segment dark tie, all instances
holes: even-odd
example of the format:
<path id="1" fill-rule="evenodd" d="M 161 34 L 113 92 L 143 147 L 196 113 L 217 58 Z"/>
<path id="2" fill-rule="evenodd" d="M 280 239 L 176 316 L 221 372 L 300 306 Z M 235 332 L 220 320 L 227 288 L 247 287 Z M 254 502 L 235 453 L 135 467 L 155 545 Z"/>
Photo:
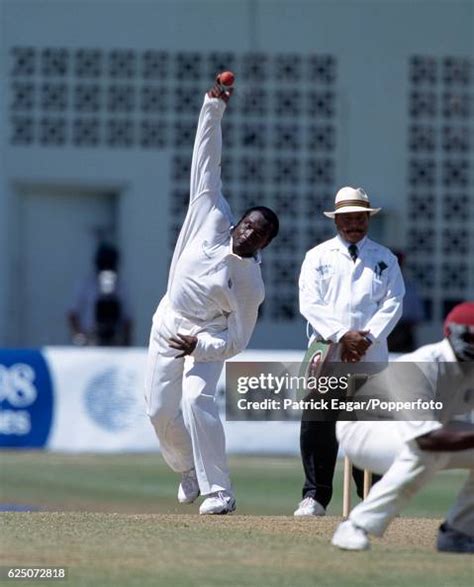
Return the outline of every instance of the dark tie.
<path id="1" fill-rule="evenodd" d="M 353 261 L 355 263 L 358 256 L 358 250 L 357 245 L 353 244 L 351 244 L 348 248 L 351 258 Z"/>

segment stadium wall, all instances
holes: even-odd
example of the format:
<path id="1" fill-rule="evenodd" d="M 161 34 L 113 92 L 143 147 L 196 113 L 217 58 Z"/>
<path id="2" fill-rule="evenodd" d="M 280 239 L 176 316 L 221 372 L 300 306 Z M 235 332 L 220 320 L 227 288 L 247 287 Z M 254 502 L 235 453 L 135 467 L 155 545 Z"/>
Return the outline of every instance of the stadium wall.
<path id="1" fill-rule="evenodd" d="M 96 240 L 102 235 L 115 240 L 122 251 L 124 276 L 130 287 L 136 325 L 135 344 L 146 344 L 151 316 L 165 285 L 169 259 L 186 203 L 189 160 L 200 98 L 218 67 L 234 67 L 239 86 L 224 125 L 225 157 L 223 171 L 226 190 L 236 214 L 258 200 L 276 208 L 283 218 L 282 236 L 265 256 L 266 302 L 251 345 L 258 348 L 304 348 L 304 325 L 298 314 L 296 277 L 306 249 L 332 234 L 332 226 L 320 213 L 330 207 L 336 188 L 345 184 L 362 185 L 383 213 L 373 221 L 372 235 L 387 244 L 409 250 L 409 268 L 421 286 L 428 317 L 420 332 L 420 342 L 438 339 L 443 315 L 453 302 L 474 296 L 472 173 L 473 5 L 469 0 L 407 2 L 402 0 L 309 2 L 264 0 L 247 1 L 46 1 L 1 2 L 2 42 L 0 93 L 3 171 L 0 184 L 0 344 L 4 346 L 37 346 L 69 343 L 64 316 L 76 281 L 89 267 Z M 90 220 L 96 209 L 111 209 L 103 222 L 95 224 Z"/>
<path id="2" fill-rule="evenodd" d="M 0 350 L 0 449 L 43 449 L 62 452 L 121 452 L 156 451 L 160 447 L 147 415 L 143 392 L 143 380 L 147 354 L 145 349 L 73 349 L 66 347 L 46 347 L 42 349 L 16 350 Z M 251 453 L 297 454 L 299 449 L 299 421 L 226 421 L 224 414 L 224 375 L 219 384 L 219 403 L 226 435 L 227 452 L 244 454 Z M 302 360 L 301 352 L 254 352 L 246 351 L 238 359 L 244 361 Z"/>

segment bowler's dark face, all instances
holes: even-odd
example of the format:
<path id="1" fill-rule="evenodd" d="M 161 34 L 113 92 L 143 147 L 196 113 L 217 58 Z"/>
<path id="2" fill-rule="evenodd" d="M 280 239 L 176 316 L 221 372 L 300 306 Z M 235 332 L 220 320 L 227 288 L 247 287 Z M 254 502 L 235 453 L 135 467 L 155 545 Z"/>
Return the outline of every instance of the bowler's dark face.
<path id="1" fill-rule="evenodd" d="M 366 212 L 353 212 L 351 213 L 341 213 L 335 215 L 335 223 L 340 236 L 348 243 L 355 244 L 364 238 L 368 231 L 370 213 Z"/>
<path id="2" fill-rule="evenodd" d="M 268 245 L 270 241 L 271 225 L 259 211 L 252 211 L 239 222 L 232 231 L 232 247 L 234 253 L 242 257 L 252 257 L 260 250 L 264 248 Z"/>

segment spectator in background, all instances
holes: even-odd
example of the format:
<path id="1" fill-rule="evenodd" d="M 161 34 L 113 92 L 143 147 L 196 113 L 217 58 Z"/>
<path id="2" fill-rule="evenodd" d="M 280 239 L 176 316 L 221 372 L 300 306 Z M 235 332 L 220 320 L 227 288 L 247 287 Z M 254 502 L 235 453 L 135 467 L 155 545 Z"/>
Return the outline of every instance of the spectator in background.
<path id="1" fill-rule="evenodd" d="M 68 312 L 68 320 L 72 335 L 73 343 L 77 345 L 120 346 L 127 346 L 131 345 L 132 329 L 132 321 L 128 299 L 123 282 L 119 275 L 119 253 L 115 246 L 102 242 L 98 247 L 94 258 L 95 271 L 84 280 L 77 289 L 74 301 Z"/>
<path id="2" fill-rule="evenodd" d="M 412 280 L 406 277 L 404 270 L 405 254 L 400 251 L 394 251 L 403 274 L 405 286 L 405 293 L 402 316 L 387 339 L 389 352 L 402 353 L 413 352 L 417 348 L 416 331 L 416 327 L 424 318 L 424 310 L 422 301 L 416 283 Z"/>

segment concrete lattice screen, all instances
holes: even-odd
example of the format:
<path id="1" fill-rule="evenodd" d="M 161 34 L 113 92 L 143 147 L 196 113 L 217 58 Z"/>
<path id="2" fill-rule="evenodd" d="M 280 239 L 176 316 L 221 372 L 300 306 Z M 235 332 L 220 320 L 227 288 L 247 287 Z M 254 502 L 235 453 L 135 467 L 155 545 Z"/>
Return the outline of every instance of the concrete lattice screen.
<path id="1" fill-rule="evenodd" d="M 20 146 L 125 149 L 143 149 L 170 152 L 171 192 L 169 196 L 169 251 L 170 255 L 187 205 L 191 154 L 197 117 L 203 94 L 218 71 L 231 68 L 237 75 L 236 94 L 224 118 L 224 151 L 222 165 L 224 192 L 237 215 L 251 205 L 262 204 L 270 206 L 285 217 L 285 224 L 278 239 L 266 253 L 264 267 L 267 295 L 262 316 L 275 321 L 293 321 L 298 315 L 296 289 L 297 275 L 305 250 L 332 234 L 332 228 L 319 213 L 331 205 L 335 188 L 337 133 L 337 62 L 332 55 L 201 53 L 172 53 L 157 51 L 115 50 L 15 47 L 10 50 L 10 144 Z"/>
<path id="2" fill-rule="evenodd" d="M 258 203 L 269 205 L 286 219 L 280 236 L 265 255 L 264 273 L 267 295 L 262 316 L 273 321 L 294 321 L 298 315 L 296 288 L 297 276 L 305 250 L 333 234 L 333 226 L 325 221 L 321 212 L 331 207 L 341 160 L 338 149 L 344 137 L 338 83 L 338 63 L 335 55 L 305 54 L 170 52 L 155 50 L 111 49 L 14 46 L 10 51 L 9 142 L 11 146 L 45 148 L 66 146 L 73 149 L 143 150 L 169 153 L 170 159 L 169 227 L 168 254 L 172 251 L 187 204 L 190 158 L 196 122 L 202 95 L 217 71 L 231 68 L 237 75 L 237 90 L 224 119 L 224 154 L 222 164 L 224 192 L 236 213 Z M 428 321 L 440 321 L 454 302 L 469 297 L 469 276 L 473 271 L 472 211 L 473 62 L 467 57 L 416 56 L 407 61 L 407 193 L 404 221 L 408 269 L 420 287 L 425 303 Z"/>
<path id="3" fill-rule="evenodd" d="M 474 264 L 472 253 L 474 246 L 472 225 L 474 220 L 473 183 L 472 179 L 473 97 L 474 81 L 472 60 L 461 57 L 412 56 L 408 68 L 408 104 L 407 233 L 408 265 L 423 293 L 428 320 L 442 320 L 454 304 L 469 297 L 469 276 L 474 273 Z"/>

